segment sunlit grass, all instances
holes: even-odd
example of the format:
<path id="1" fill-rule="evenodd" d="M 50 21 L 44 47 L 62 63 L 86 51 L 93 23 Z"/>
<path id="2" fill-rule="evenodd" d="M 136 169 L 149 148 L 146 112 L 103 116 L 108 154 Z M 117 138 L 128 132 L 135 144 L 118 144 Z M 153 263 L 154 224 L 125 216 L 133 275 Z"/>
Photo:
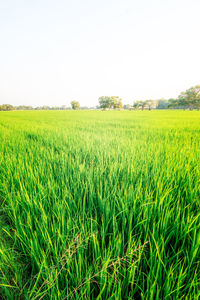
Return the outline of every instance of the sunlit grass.
<path id="1" fill-rule="evenodd" d="M 4 299 L 111 299 L 198 299 L 200 288 L 199 250 L 200 236 L 200 113 L 185 111 L 117 111 L 33 112 L 0 112 L 0 221 L 1 225 L 0 238 L 0 295 Z"/>

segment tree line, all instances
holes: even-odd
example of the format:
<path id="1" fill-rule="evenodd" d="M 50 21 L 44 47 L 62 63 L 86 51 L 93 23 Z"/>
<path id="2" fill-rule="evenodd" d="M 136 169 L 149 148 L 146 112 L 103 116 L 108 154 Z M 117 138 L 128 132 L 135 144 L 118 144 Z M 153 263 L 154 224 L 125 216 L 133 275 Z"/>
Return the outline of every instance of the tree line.
<path id="1" fill-rule="evenodd" d="M 180 95 L 176 98 L 165 99 L 151 100 L 152 99 L 144 100 L 140 100 L 134 101 L 132 105 L 128 104 L 127 104 L 123 106 L 122 103 L 122 99 L 118 97 L 112 97 L 104 96 L 99 98 L 99 108 L 104 109 L 117 109 L 115 108 L 121 109 L 122 107 L 125 109 L 143 110 L 148 109 L 148 110 L 157 109 L 187 109 L 191 110 L 195 109 L 199 110 L 200 108 L 200 85 L 196 85 L 196 86 L 190 88 L 185 91 L 180 93 Z"/>
<path id="2" fill-rule="evenodd" d="M 158 109 L 187 109 L 191 110 L 195 109 L 200 110 L 200 85 L 195 86 L 190 88 L 185 91 L 180 93 L 180 95 L 176 98 L 165 99 L 151 100 L 152 99 L 144 100 L 140 100 L 134 101 L 132 105 L 128 104 L 123 105 L 122 100 L 119 96 L 103 96 L 99 97 L 98 102 L 99 100 L 99 105 L 95 107 L 91 107 L 83 106 L 81 107 L 79 102 L 75 100 L 71 101 L 71 107 L 67 107 L 66 105 L 50 107 L 51 106 L 44 106 L 36 107 L 20 105 L 21 106 L 15 106 L 7 104 L 0 105 L 0 111 L 25 110 L 71 110 L 69 109 L 77 110 L 82 109 L 87 109 L 118 110 L 122 109 L 133 110 L 142 110 L 149 109 L 147 110 Z"/>

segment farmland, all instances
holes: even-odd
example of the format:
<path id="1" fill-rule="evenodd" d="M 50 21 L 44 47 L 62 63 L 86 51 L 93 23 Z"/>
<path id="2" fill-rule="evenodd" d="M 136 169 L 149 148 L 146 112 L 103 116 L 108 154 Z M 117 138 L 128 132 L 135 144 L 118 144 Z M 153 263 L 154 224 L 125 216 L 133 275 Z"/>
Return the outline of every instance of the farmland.
<path id="1" fill-rule="evenodd" d="M 34 111 L 0 112 L 0 299 L 7 299 L 199 299 L 200 293 L 200 112 L 196 111 L 167 110 L 161 111 Z"/>

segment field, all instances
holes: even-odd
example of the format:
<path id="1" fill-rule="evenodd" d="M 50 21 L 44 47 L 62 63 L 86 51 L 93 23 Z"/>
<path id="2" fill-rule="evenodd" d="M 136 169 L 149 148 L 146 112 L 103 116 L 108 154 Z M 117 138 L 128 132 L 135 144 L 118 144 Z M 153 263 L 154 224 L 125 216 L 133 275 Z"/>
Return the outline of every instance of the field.
<path id="1" fill-rule="evenodd" d="M 60 111 L 0 112 L 0 299 L 150 299 L 199 299 L 200 295 L 200 117 L 199 111 Z"/>

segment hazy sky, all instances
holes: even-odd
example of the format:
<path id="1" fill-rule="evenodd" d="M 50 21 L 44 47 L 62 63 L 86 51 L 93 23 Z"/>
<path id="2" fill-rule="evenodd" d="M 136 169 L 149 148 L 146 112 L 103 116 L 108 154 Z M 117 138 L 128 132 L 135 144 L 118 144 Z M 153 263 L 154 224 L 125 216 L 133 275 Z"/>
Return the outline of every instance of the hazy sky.
<path id="1" fill-rule="evenodd" d="M 179 92 L 200 83 L 200 0 L 53 0 L 16 0 L 0 0 L 0 103 L 40 105 L 54 105 L 69 104 L 71 100 L 78 100 L 83 105 L 96 105 L 100 95 L 118 95 L 122 98 L 124 103 L 130 103 L 138 99 L 165 98 L 178 96 Z"/>

